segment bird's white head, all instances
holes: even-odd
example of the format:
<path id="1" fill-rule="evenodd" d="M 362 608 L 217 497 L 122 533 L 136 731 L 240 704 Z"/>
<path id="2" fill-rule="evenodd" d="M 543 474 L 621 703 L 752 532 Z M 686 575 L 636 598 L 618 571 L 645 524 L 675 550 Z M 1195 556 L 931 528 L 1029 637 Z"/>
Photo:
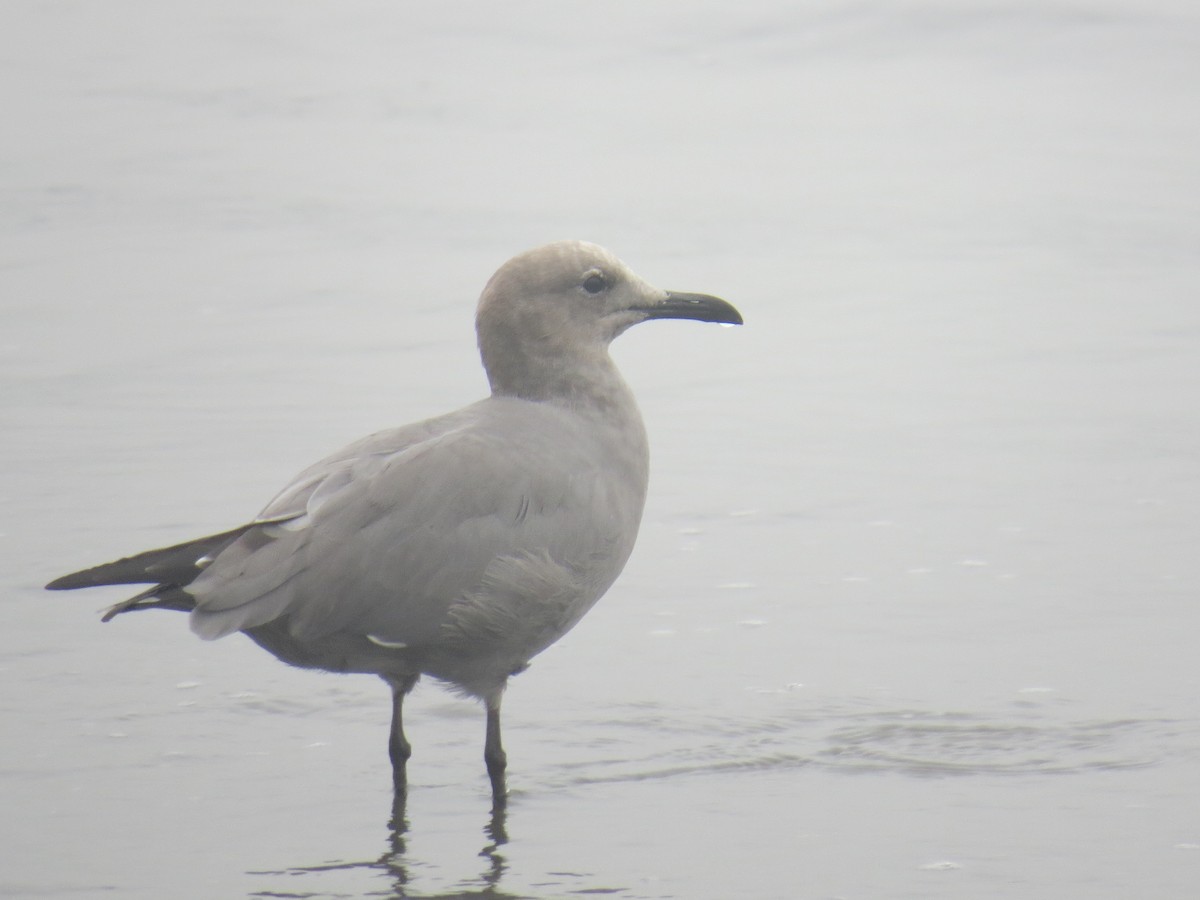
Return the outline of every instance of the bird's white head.
<path id="1" fill-rule="evenodd" d="M 741 325 L 741 316 L 733 306 L 713 296 L 665 291 L 642 280 L 607 249 L 584 241 L 559 241 L 525 252 L 508 261 L 488 280 L 477 309 L 477 332 L 482 359 L 494 393 L 541 399 L 574 394 L 581 383 L 594 383 L 597 377 L 613 367 L 606 350 L 610 342 L 629 327 L 650 318 L 683 318 Z"/>

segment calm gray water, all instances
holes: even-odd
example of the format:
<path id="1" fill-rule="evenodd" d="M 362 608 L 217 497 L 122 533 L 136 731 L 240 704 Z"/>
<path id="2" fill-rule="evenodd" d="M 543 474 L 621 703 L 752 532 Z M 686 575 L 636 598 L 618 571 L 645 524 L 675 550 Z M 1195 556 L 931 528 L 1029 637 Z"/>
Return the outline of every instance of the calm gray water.
<path id="1" fill-rule="evenodd" d="M 596 894 L 624 898 L 1193 898 L 1200 887 L 1200 518 L 1200 12 L 1181 0 L 965 4 L 922 2 L 490 4 L 55 2 L 0 9 L 0 83 L 6 138 L 0 145 L 0 895 L 18 897 L 559 897 Z M 505 705 L 513 798 L 505 820 L 490 819 L 479 708 L 427 684 L 411 703 L 412 795 L 402 828 L 390 828 L 386 688 L 377 680 L 288 670 L 241 637 L 203 644 L 177 615 L 146 613 L 101 626 L 95 612 L 124 593 L 44 594 L 39 585 L 64 571 L 238 524 L 304 465 L 359 435 L 466 404 L 485 391 L 471 333 L 474 298 L 493 269 L 512 253 L 561 236 L 598 240 L 658 285 L 722 294 L 745 312 L 743 330 L 655 322 L 624 336 L 615 350 L 647 417 L 655 464 L 641 542 L 622 580 L 578 628 L 513 682 Z"/>

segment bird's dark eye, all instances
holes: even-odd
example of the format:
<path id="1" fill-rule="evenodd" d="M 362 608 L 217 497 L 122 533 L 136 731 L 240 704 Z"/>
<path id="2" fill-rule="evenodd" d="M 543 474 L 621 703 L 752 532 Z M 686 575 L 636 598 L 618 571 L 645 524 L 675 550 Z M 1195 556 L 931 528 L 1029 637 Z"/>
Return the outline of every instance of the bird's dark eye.
<path id="1" fill-rule="evenodd" d="M 597 273 L 592 273 L 583 281 L 582 286 L 585 291 L 590 294 L 597 294 L 603 291 L 607 286 L 607 282 L 603 274 Z"/>

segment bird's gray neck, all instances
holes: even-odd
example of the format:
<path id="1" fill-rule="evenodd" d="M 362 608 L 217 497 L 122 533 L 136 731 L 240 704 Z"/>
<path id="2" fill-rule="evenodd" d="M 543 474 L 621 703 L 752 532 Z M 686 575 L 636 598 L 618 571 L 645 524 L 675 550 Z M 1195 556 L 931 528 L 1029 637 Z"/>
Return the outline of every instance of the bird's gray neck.
<path id="1" fill-rule="evenodd" d="M 640 418 L 632 393 L 617 369 L 605 347 L 594 347 L 590 352 L 569 354 L 528 352 L 517 354 L 510 352 L 498 358 L 485 358 L 485 365 L 493 394 L 540 402 L 549 402 L 582 412 L 595 412 L 607 418 Z"/>

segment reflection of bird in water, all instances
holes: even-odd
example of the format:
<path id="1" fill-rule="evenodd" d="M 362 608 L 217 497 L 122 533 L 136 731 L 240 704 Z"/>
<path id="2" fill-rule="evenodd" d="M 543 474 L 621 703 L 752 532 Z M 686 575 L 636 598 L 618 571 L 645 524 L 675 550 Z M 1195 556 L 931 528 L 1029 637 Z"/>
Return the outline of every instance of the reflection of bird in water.
<path id="1" fill-rule="evenodd" d="M 605 249 L 583 242 L 559 242 L 522 254 L 503 265 L 484 289 L 477 311 L 478 342 L 493 394 L 460 411 L 366 437 L 305 470 L 252 521 L 235 529 L 58 578 L 49 588 L 66 589 L 111 584 L 150 583 L 154 586 L 108 610 L 105 620 L 121 613 L 154 608 L 189 611 L 194 632 L 209 640 L 241 631 L 287 664 L 333 671 L 378 674 L 394 691 L 390 748 L 396 794 L 404 796 L 410 747 L 402 727 L 402 700 L 425 673 L 483 700 L 487 710 L 485 756 L 496 806 L 506 797 L 499 713 L 506 681 L 574 625 L 618 577 L 632 549 L 642 513 L 648 476 L 647 440 L 636 402 L 608 354 L 608 344 L 629 327 L 649 319 L 678 318 L 740 324 L 736 309 L 716 297 L 663 291 L 641 280 Z"/>
<path id="2" fill-rule="evenodd" d="M 408 868 L 414 862 L 407 858 L 406 836 L 409 828 L 404 799 L 397 796 L 389 824 L 388 847 L 377 859 L 367 861 L 331 863 L 309 866 L 299 866 L 279 871 L 255 871 L 247 874 L 262 876 L 283 876 L 318 875 L 322 873 L 362 870 L 380 873 L 391 882 L 392 897 L 407 897 L 411 876 Z M 482 830 L 487 841 L 477 855 L 487 860 L 486 866 L 475 881 L 481 886 L 476 889 L 455 889 L 447 893 L 432 894 L 423 890 L 419 896 L 428 900 L 468 900 L 472 898 L 491 898 L 495 900 L 517 900 L 521 896 L 500 891 L 500 883 L 507 868 L 507 862 L 499 850 L 507 841 L 505 807 L 501 804 L 493 806 L 490 817 Z M 316 892 L 304 891 L 296 894 L 300 896 Z"/>

